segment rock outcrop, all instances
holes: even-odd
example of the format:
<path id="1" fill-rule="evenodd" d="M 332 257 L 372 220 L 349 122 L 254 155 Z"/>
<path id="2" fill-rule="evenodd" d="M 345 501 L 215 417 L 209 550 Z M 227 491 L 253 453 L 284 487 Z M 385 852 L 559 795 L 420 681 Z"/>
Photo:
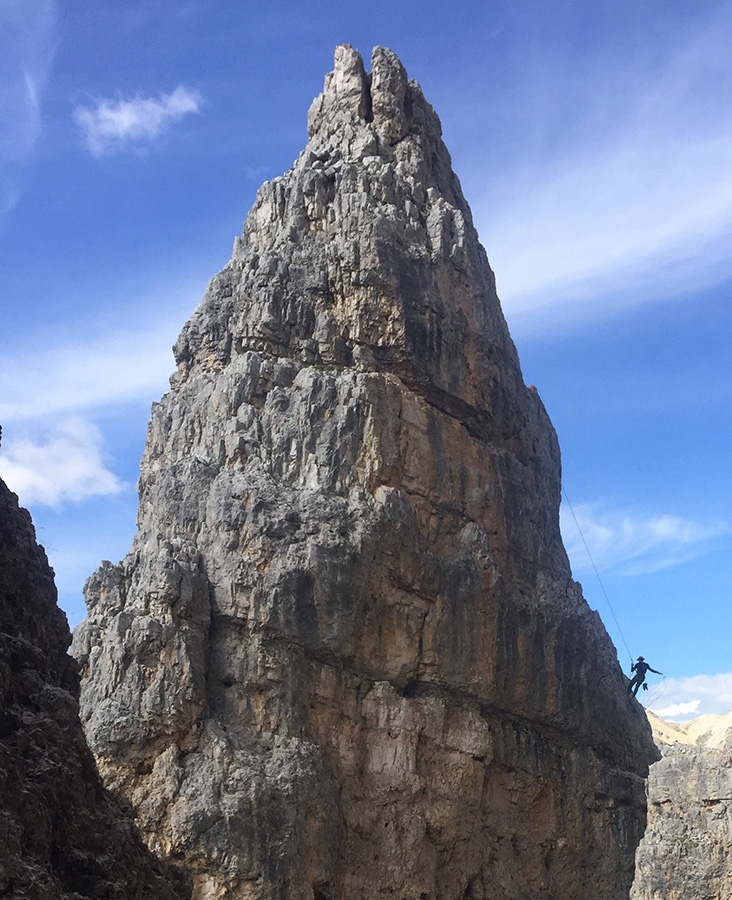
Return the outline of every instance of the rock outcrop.
<path id="1" fill-rule="evenodd" d="M 667 722 L 648 712 L 654 736 L 663 758 L 651 767 L 648 783 L 648 828 L 637 851 L 636 876 L 631 893 L 632 900 L 726 900 L 732 896 L 732 713 L 722 716 L 706 715 L 682 724 Z"/>
<path id="2" fill-rule="evenodd" d="M 0 897 L 40 900 L 92 898 L 180 900 L 186 896 L 185 883 L 170 872 L 147 849 L 137 833 L 130 813 L 104 790 L 79 722 L 77 699 L 79 687 L 76 665 L 66 652 L 72 638 L 64 615 L 57 607 L 53 575 L 43 550 L 37 544 L 29 514 L 17 506 L 17 499 L 0 480 Z"/>
<path id="3" fill-rule="evenodd" d="M 88 618 L 75 634 L 74 651 L 83 668 L 82 708 L 86 731 L 106 782 L 130 800 L 150 848 L 192 870 L 196 898 L 386 898 L 626 899 L 645 818 L 644 778 L 655 751 L 642 709 L 629 697 L 613 646 L 573 580 L 559 534 L 560 462 L 556 438 L 536 391 L 526 387 L 496 296 L 494 280 L 444 144 L 437 116 L 389 49 L 376 48 L 369 76 L 357 52 L 344 45 L 309 115 L 310 142 L 289 173 L 262 186 L 228 265 L 216 276 L 174 348 L 178 367 L 170 393 L 153 409 L 140 477 L 139 531 L 124 562 L 103 565 L 87 586 Z"/>

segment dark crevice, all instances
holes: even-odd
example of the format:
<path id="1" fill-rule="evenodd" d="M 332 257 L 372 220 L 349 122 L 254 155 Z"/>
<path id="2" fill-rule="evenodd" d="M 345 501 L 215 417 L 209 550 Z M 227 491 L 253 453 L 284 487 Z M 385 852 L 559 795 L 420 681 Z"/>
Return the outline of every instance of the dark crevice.
<path id="1" fill-rule="evenodd" d="M 364 100 L 365 104 L 364 115 L 364 120 L 367 124 L 373 122 L 373 107 L 371 90 L 372 78 L 371 74 L 365 72 L 364 83 Z"/>

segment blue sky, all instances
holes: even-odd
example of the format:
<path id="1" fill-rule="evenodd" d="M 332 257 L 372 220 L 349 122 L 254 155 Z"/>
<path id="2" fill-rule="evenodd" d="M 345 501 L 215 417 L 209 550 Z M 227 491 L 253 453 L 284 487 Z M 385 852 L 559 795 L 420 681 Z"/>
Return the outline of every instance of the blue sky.
<path id="1" fill-rule="evenodd" d="M 137 472 L 151 403 L 164 393 L 173 365 L 170 347 L 213 274 L 223 267 L 260 183 L 287 170 L 306 143 L 306 112 L 331 67 L 335 44 L 350 42 L 368 58 L 374 44 L 392 47 L 441 117 L 445 138 L 493 268 L 527 382 L 536 384 L 559 434 L 567 495 L 562 526 L 576 577 L 608 626 L 624 668 L 640 653 L 668 677 L 652 677 L 647 701 L 663 716 L 732 710 L 732 512 L 730 508 L 732 277 L 732 2 L 503 0 L 484 2 L 229 2 L 218 0 L 0 0 L 0 422 L 3 426 L 0 473 L 30 510 L 56 572 L 60 598 L 73 626 L 84 616 L 81 586 L 101 560 L 122 558 L 135 530 Z"/>

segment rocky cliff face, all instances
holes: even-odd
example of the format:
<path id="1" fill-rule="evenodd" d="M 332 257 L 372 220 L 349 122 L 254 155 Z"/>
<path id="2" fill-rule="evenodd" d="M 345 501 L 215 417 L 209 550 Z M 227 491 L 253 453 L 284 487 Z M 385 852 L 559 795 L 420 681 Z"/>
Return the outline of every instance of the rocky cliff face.
<path id="1" fill-rule="evenodd" d="M 179 900 L 187 895 L 183 881 L 174 878 L 146 848 L 135 829 L 131 815 L 104 790 L 83 735 L 77 705 L 79 686 L 75 663 L 66 653 L 71 637 L 65 617 L 57 606 L 53 575 L 42 549 L 37 546 L 29 514 L 17 506 L 17 499 L 0 480 L 0 897 L 44 900 L 91 898 Z"/>
<path id="2" fill-rule="evenodd" d="M 373 898 L 561 898 L 627 898 L 636 846 L 645 825 L 644 778 L 654 751 L 645 717 L 628 694 L 609 639 L 572 579 L 558 529 L 560 462 L 555 435 L 536 392 L 524 385 L 487 262 L 431 107 L 391 51 L 376 48 L 368 76 L 356 51 L 343 45 L 309 116 L 310 141 L 290 172 L 262 187 L 227 267 L 216 276 L 174 349 L 178 365 L 171 392 L 153 410 L 140 479 L 139 530 L 130 553 L 120 565 L 104 564 L 87 586 L 88 617 L 74 639 L 84 675 L 82 707 L 86 731 L 106 781 L 131 801 L 150 847 L 192 870 L 196 898 Z"/>
<path id="3" fill-rule="evenodd" d="M 651 767 L 648 783 L 648 827 L 637 853 L 636 877 L 631 894 L 632 900 L 725 900 L 732 895 L 732 713 L 725 716 L 703 716 L 681 725 L 663 721 L 649 712 L 654 736 L 662 753 L 662 759 Z"/>

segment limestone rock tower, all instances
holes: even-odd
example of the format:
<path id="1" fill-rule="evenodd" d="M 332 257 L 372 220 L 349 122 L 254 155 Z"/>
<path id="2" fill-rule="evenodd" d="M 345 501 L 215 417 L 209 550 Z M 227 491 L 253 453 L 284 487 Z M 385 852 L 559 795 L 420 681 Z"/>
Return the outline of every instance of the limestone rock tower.
<path id="1" fill-rule="evenodd" d="M 644 777 L 655 752 L 644 715 L 628 697 L 612 644 L 572 578 L 559 533 L 560 463 L 556 436 L 536 392 L 525 386 L 495 291 L 494 279 L 443 142 L 438 118 L 391 50 L 375 48 L 368 75 L 357 51 L 343 45 L 308 118 L 310 141 L 289 173 L 262 186 L 228 265 L 216 276 L 175 346 L 177 369 L 170 392 L 153 409 L 140 479 L 139 529 L 129 554 L 119 565 L 103 564 L 86 588 L 89 617 L 75 635 L 75 651 L 84 671 L 82 710 L 90 743 L 107 783 L 131 801 L 149 847 L 192 871 L 195 897 L 270 900 L 510 900 L 626 898 L 645 817 Z"/>

